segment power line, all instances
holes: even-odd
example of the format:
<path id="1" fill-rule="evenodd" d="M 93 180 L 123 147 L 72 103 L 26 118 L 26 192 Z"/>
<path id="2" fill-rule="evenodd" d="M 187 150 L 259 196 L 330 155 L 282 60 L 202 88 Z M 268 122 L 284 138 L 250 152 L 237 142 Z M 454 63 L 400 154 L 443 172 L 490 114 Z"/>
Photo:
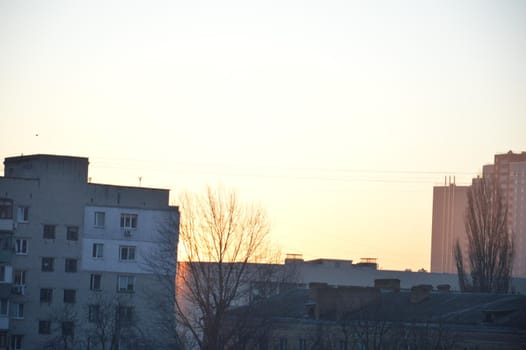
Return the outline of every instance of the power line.
<path id="1" fill-rule="evenodd" d="M 387 183 L 436 183 L 442 180 L 443 176 L 454 175 L 476 176 L 473 172 L 457 171 L 415 170 L 397 170 L 375 169 L 343 168 L 301 167 L 296 167 L 249 165 L 213 162 L 168 162 L 169 167 L 176 167 L 184 173 L 196 173 L 203 175 L 263 178 L 268 179 L 289 179 L 294 180 L 356 182 Z M 91 163 L 95 168 L 102 169 L 139 170 L 144 171 L 146 167 L 139 163 L 145 163 L 150 170 L 163 173 L 167 173 L 167 163 L 163 161 L 96 157 Z"/>

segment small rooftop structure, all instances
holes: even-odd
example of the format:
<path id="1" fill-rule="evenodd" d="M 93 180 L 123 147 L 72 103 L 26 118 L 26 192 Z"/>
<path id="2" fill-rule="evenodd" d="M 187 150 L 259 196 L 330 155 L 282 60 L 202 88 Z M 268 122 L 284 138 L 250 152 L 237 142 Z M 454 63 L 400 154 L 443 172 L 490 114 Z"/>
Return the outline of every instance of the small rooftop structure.
<path id="1" fill-rule="evenodd" d="M 303 256 L 302 254 L 287 253 L 286 256 L 285 260 L 285 264 L 290 263 L 295 263 L 302 262 L 304 261 Z"/>
<path id="2" fill-rule="evenodd" d="M 361 257 L 359 263 L 355 264 L 356 267 L 361 267 L 372 268 L 377 269 L 378 268 L 377 259 L 378 258 L 366 257 Z"/>

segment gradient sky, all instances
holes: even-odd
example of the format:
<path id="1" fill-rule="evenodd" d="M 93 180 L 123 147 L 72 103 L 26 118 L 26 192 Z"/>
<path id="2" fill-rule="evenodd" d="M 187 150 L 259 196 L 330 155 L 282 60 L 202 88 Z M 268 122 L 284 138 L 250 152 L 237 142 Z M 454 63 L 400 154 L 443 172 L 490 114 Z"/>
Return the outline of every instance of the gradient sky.
<path id="1" fill-rule="evenodd" d="M 169 188 L 174 198 L 182 191 L 202 191 L 207 184 L 234 187 L 243 198 L 265 206 L 271 220 L 273 241 L 286 253 L 303 253 L 306 259 L 325 257 L 357 260 L 361 257 L 377 257 L 382 269 L 430 268 L 432 186 L 444 183 L 444 176 L 455 175 L 457 183 L 464 184 L 481 171 L 481 165 L 492 162 L 494 153 L 526 151 L 526 0 L 462 1 L 247 1 L 0 1 L 0 157 L 37 153 L 54 153 L 89 157 L 92 182 L 138 185 Z"/>

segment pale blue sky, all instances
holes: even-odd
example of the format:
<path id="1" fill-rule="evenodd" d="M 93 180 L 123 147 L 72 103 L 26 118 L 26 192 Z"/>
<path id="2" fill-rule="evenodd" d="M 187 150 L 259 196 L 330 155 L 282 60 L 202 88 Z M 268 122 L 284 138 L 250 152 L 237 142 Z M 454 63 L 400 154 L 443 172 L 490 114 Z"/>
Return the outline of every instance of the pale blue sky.
<path id="1" fill-rule="evenodd" d="M 326 257 L 357 259 L 363 256 L 378 257 L 382 268 L 429 268 L 432 186 L 443 182 L 444 175 L 457 175 L 457 182 L 466 183 L 498 152 L 526 150 L 526 3 L 522 1 L 94 1 L 0 1 L 0 157 L 39 152 L 90 156 L 92 181 L 136 185 L 141 175 L 145 186 L 172 188 L 175 194 L 218 183 L 238 189 L 242 197 L 262 203 L 272 220 L 272 237 L 284 252 L 304 253 L 307 258 Z"/>

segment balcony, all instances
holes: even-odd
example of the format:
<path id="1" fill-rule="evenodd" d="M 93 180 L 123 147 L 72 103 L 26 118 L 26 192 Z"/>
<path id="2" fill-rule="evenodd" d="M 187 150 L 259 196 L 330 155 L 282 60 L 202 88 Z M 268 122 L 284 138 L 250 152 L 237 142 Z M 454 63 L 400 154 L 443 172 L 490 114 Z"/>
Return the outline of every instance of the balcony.
<path id="1" fill-rule="evenodd" d="M 11 290 L 11 294 L 14 295 L 25 295 L 26 286 L 24 285 L 12 285 Z"/>
<path id="2" fill-rule="evenodd" d="M 7 263 L 11 262 L 13 254 L 14 254 L 13 250 L 12 241 L 12 230 L 11 232 L 7 231 L 0 231 L 0 263 Z"/>
<path id="3" fill-rule="evenodd" d="M 0 263 L 8 263 L 12 261 L 12 256 L 13 258 L 14 253 L 12 249 L 0 249 Z"/>
<path id="4" fill-rule="evenodd" d="M 0 315 L 0 330 L 8 330 L 9 328 L 9 319 L 8 315 Z"/>
<path id="5" fill-rule="evenodd" d="M 7 231 L 12 232 L 14 227 L 14 220 L 11 218 L 0 218 L 0 231 Z"/>

